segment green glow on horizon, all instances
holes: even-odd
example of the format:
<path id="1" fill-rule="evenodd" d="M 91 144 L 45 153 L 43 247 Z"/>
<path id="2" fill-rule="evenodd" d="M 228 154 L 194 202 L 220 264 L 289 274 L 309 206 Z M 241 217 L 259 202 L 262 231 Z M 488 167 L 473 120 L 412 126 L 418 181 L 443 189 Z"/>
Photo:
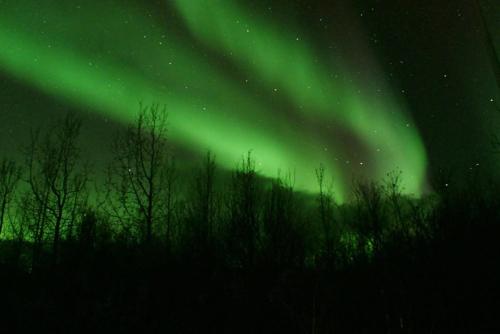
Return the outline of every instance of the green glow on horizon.
<path id="1" fill-rule="evenodd" d="M 53 4 L 47 6 L 35 1 L 19 0 L 12 7 L 4 4 L 0 16 L 0 69 L 50 94 L 75 105 L 86 107 L 125 123 L 132 121 L 137 113 L 139 101 L 166 104 L 170 119 L 170 133 L 173 140 L 198 151 L 212 150 L 223 167 L 232 168 L 248 150 L 252 150 L 260 173 L 270 177 L 276 176 L 278 169 L 295 170 L 298 189 L 313 191 L 317 189 L 314 172 L 320 163 L 325 164 L 334 177 L 336 198 L 341 201 L 347 197 L 351 174 L 335 159 L 350 143 L 335 142 L 301 126 L 300 122 L 292 122 L 286 113 L 276 111 L 274 106 L 250 93 L 245 80 L 238 80 L 218 68 L 167 27 L 161 26 L 140 7 L 122 6 L 106 1 L 84 5 Z M 370 176 L 377 179 L 396 168 L 403 170 L 406 192 L 419 194 L 425 179 L 426 158 L 422 143 L 415 128 L 405 126 L 411 123 L 403 108 L 393 99 L 367 93 L 360 96 L 356 84 L 336 81 L 327 75 L 327 66 L 314 63 L 314 58 L 305 44 L 296 42 L 295 36 L 280 35 L 270 22 L 259 22 L 249 17 L 231 1 L 178 0 L 176 7 L 190 30 L 206 47 L 222 54 L 221 58 L 233 63 L 250 77 L 257 77 L 262 88 L 270 92 L 276 90 L 294 106 L 301 119 L 331 122 L 352 134 L 370 150 Z M 326 152 L 323 147 L 334 148 Z"/>

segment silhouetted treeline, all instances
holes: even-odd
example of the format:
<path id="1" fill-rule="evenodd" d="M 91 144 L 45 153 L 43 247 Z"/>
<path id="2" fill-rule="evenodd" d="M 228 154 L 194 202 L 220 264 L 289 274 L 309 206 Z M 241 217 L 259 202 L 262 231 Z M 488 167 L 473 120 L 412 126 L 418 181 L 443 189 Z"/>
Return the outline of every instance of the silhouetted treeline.
<path id="1" fill-rule="evenodd" d="M 0 303 L 2 327 L 9 331 L 100 332 L 246 333 L 492 333 L 499 331 L 500 301 L 500 204 L 497 185 L 479 173 L 458 180 L 449 173 L 438 173 L 430 179 L 435 192 L 422 198 L 403 196 L 402 173 L 390 172 L 385 180 L 353 183 L 352 200 L 346 204 L 337 204 L 326 166 L 318 166 L 316 173 L 318 190 L 315 196 L 294 191 L 294 173 L 280 173 L 272 180 L 260 177 L 250 152 L 229 175 L 217 168 L 215 155 L 208 152 L 196 169 L 187 171 L 177 164 L 169 143 L 166 112 L 158 106 L 142 107 L 136 122 L 117 135 L 111 146 L 114 155 L 105 172 L 94 170 L 79 148 L 81 121 L 71 114 L 48 129 L 33 129 L 28 145 L 23 148 L 24 162 L 0 161 L 0 281 L 3 291 Z"/>

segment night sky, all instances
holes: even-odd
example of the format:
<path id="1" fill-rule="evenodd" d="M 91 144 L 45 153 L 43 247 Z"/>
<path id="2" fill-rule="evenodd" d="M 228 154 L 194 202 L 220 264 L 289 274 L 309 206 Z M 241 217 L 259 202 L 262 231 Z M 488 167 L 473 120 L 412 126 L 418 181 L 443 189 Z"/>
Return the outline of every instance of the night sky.
<path id="1" fill-rule="evenodd" d="M 88 159 L 104 161 L 109 155 L 112 134 L 134 119 L 140 103 L 165 105 L 169 115 L 169 135 L 180 161 L 188 164 L 208 149 L 214 152 L 220 165 L 232 169 L 247 151 L 252 150 L 258 172 L 270 177 L 276 176 L 278 169 L 295 171 L 297 189 L 311 191 L 316 189 L 314 170 L 322 162 L 334 178 L 336 195 L 340 200 L 347 196 L 353 177 L 383 178 L 389 171 L 402 170 L 405 191 L 416 195 L 428 190 L 428 176 L 447 168 L 466 173 L 480 168 L 482 172 L 495 174 L 498 158 L 491 144 L 491 137 L 500 131 L 500 97 L 491 50 L 500 53 L 500 1 L 480 1 L 485 20 L 481 21 L 477 5 L 471 0 L 441 1 L 388 0 L 384 1 L 198 0 L 167 0 L 163 1 L 117 0 L 0 0 L 0 151 L 11 156 L 26 139 L 30 127 L 43 124 L 69 112 L 77 112 L 85 121 L 83 144 Z M 493 42 L 488 45 L 485 27 L 489 32 Z"/>

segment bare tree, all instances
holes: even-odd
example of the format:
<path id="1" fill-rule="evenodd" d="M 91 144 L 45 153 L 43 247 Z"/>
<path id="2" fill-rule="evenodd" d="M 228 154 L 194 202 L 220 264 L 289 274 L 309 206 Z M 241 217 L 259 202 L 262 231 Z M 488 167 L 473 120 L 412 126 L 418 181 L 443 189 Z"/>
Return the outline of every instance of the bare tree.
<path id="1" fill-rule="evenodd" d="M 17 186 L 21 177 L 21 168 L 13 161 L 3 159 L 0 163 L 0 236 L 2 232 L 8 213 L 9 207 L 13 200 Z"/>
<path id="2" fill-rule="evenodd" d="M 215 189 L 216 169 L 215 156 L 209 151 L 208 151 L 199 167 L 194 172 L 193 179 L 190 183 L 190 188 L 185 200 L 185 209 L 183 213 L 183 236 L 182 240 L 194 257 L 193 260 L 197 261 L 205 265 L 210 263 L 214 258 L 215 254 L 215 239 L 217 236 L 216 229 L 221 225 L 215 225 L 220 212 L 218 197 Z"/>
<path id="3" fill-rule="evenodd" d="M 389 202 L 390 207 L 396 224 L 395 228 L 403 230 L 404 232 L 408 232 L 406 228 L 408 226 L 402 226 L 405 224 L 403 195 L 402 180 L 402 171 L 394 171 L 387 174 L 387 178 L 385 179 L 384 184 L 385 195 Z"/>
<path id="4" fill-rule="evenodd" d="M 215 215 L 215 192 L 214 188 L 216 167 L 215 162 L 215 156 L 211 152 L 207 152 L 204 164 L 196 177 L 196 182 L 195 186 L 196 192 L 196 198 L 193 209 L 195 213 L 199 216 L 199 220 L 202 236 L 202 237 L 206 242 L 212 238 Z"/>
<path id="5" fill-rule="evenodd" d="M 356 206 L 360 223 L 359 229 L 364 241 L 370 241 L 375 255 L 379 252 L 382 244 L 383 228 L 385 210 L 383 194 L 383 190 L 380 185 L 373 181 L 367 182 L 360 181 L 355 183 L 354 188 L 354 193 L 356 202 Z"/>
<path id="6" fill-rule="evenodd" d="M 115 158 L 109 169 L 107 187 L 108 185 L 108 202 L 112 215 L 126 230 L 131 228 L 139 233 L 140 240 L 146 244 L 151 243 L 156 227 L 161 223 L 166 221 L 171 225 L 171 220 L 174 173 L 172 160 L 167 143 L 167 118 L 166 109 L 155 105 L 145 107 L 141 105 L 139 114 L 135 123 L 118 136 L 114 143 Z M 166 226 L 168 232 L 171 226 Z"/>
<path id="7" fill-rule="evenodd" d="M 76 210 L 84 198 L 84 191 L 88 177 L 87 169 L 80 160 L 80 150 L 77 144 L 82 122 L 72 114 L 68 114 L 61 123 L 56 123 L 55 128 L 41 136 L 40 130 L 32 132 L 31 141 L 26 151 L 28 175 L 27 181 L 30 189 L 30 196 L 25 200 L 31 204 L 33 224 L 31 228 L 35 245 L 35 252 L 39 252 L 48 229 L 52 230 L 52 248 L 54 261 L 58 261 L 61 240 L 64 232 L 74 222 Z"/>
<path id="8" fill-rule="evenodd" d="M 278 177 L 272 181 L 271 187 L 266 193 L 263 207 L 263 237 L 266 239 L 264 244 L 265 250 L 266 262 L 281 267 L 299 265 L 303 264 L 304 258 L 304 232 L 301 228 L 298 207 L 294 192 L 294 176 L 291 172 L 283 178 L 278 171 Z"/>
<path id="9" fill-rule="evenodd" d="M 239 265 L 245 267 L 250 267 L 255 264 L 257 252 L 261 242 L 260 237 L 259 211 L 260 193 L 257 180 L 257 174 L 254 161 L 251 156 L 251 151 L 248 155 L 242 159 L 242 163 L 233 174 L 228 202 L 228 206 L 231 237 L 231 245 Z"/>
<path id="10" fill-rule="evenodd" d="M 178 177 L 174 159 L 171 155 L 167 160 L 168 160 L 163 168 L 163 187 L 162 191 L 164 195 L 164 204 L 165 213 L 164 211 L 165 233 L 165 240 L 167 248 L 167 252 L 171 253 L 171 250 L 175 235 L 175 230 L 174 221 L 175 211 L 178 205 L 178 200 L 176 194 L 176 189 L 178 182 Z"/>
<path id="11" fill-rule="evenodd" d="M 329 262 L 333 259 L 335 248 L 337 245 L 340 234 L 335 230 L 335 226 L 338 229 L 340 225 L 334 226 L 334 211 L 335 203 L 332 192 L 332 186 L 328 184 L 325 179 L 325 169 L 323 165 L 320 165 L 318 169 L 315 170 L 319 191 L 317 199 L 318 203 L 318 209 L 323 238 L 323 254 Z"/>

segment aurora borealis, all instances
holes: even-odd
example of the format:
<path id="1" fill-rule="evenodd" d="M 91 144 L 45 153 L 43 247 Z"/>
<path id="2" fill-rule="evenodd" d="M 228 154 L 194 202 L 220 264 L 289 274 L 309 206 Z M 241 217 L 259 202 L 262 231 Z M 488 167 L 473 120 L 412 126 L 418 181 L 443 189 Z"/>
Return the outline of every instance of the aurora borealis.
<path id="1" fill-rule="evenodd" d="M 404 190 L 412 194 L 421 194 L 426 184 L 429 154 L 422 131 L 415 122 L 411 102 L 405 98 L 405 89 L 394 84 L 388 71 L 364 36 L 368 34 L 355 22 L 343 32 L 357 41 L 351 47 L 325 48 L 301 23 L 273 12 L 286 7 L 278 2 L 273 6 L 259 5 L 251 1 L 210 0 L 142 1 L 45 1 L 0 1 L 0 69 L 5 75 L 68 105 L 88 110 L 92 113 L 126 124 L 134 119 L 140 102 L 165 104 L 169 114 L 171 139 L 179 146 L 196 152 L 213 151 L 222 167 L 232 168 L 247 151 L 252 150 L 259 172 L 268 177 L 276 176 L 278 170 L 293 170 L 296 175 L 296 187 L 302 190 L 316 191 L 314 169 L 323 163 L 333 176 L 336 196 L 340 200 L 347 198 L 352 177 L 366 176 L 378 180 L 395 169 L 404 173 Z M 489 87 L 483 101 L 496 100 Z M 320 16 L 316 21 L 327 20 Z M 350 10 L 357 13 L 355 5 Z"/>

